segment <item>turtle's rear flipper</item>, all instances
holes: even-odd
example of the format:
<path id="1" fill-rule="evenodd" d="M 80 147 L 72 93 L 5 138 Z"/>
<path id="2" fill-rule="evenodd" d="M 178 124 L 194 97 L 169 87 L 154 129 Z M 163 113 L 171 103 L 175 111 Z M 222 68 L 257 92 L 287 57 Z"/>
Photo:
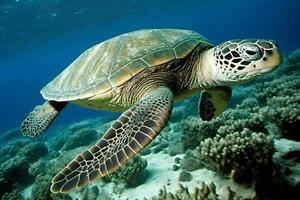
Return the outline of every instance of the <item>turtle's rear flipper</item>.
<path id="1" fill-rule="evenodd" d="M 173 94 L 169 89 L 163 87 L 155 90 L 122 114 L 111 126 L 109 130 L 104 135 L 101 140 L 89 149 L 81 153 L 53 178 L 51 189 L 52 192 L 67 192 L 73 189 L 84 186 L 94 180 L 105 176 L 116 170 L 141 150 L 155 138 L 156 136 L 166 125 L 171 113 L 173 102 Z"/>
<path id="2" fill-rule="evenodd" d="M 62 102 L 48 101 L 43 104 L 44 105 L 39 105 L 35 107 L 33 111 L 29 113 L 29 114 L 23 122 L 21 126 L 21 133 L 25 136 L 35 137 L 46 131 L 51 124 L 53 120 L 57 117 L 61 110 L 66 106 L 67 102 Z"/>

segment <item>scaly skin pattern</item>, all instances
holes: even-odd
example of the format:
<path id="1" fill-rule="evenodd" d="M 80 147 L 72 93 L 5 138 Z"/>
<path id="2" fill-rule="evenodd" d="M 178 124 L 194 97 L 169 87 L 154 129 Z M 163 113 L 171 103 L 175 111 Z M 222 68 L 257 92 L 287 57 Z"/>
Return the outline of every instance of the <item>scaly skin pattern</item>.
<path id="1" fill-rule="evenodd" d="M 197 70 L 197 64 L 200 58 L 201 52 L 211 48 L 211 46 L 198 45 L 191 53 L 186 59 L 176 60 L 170 62 L 159 66 L 153 67 L 148 70 L 146 70 L 139 74 L 130 81 L 125 83 L 120 93 L 117 97 L 113 99 L 118 103 L 120 103 L 126 107 L 130 106 L 146 95 L 155 88 L 161 86 L 165 86 L 171 89 L 175 97 L 175 100 L 180 100 L 185 98 L 189 96 L 204 88 L 199 87 L 194 87 L 194 85 L 198 84 L 195 70 Z"/>

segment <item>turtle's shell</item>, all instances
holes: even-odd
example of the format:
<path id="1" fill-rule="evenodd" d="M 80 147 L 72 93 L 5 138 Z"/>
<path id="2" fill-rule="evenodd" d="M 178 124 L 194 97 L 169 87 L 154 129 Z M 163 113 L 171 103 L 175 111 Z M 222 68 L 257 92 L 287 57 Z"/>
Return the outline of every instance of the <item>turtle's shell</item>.
<path id="1" fill-rule="evenodd" d="M 83 99 L 108 92 L 113 88 L 121 85 L 145 69 L 168 62 L 175 59 L 180 59 L 186 56 L 200 43 L 209 44 L 208 40 L 195 32 L 186 30 L 168 29 L 151 29 L 149 30 L 141 30 L 125 34 L 112 38 L 94 46 L 84 52 L 74 61 L 60 74 L 44 87 L 41 91 L 41 93 L 45 99 L 59 101 L 69 101 Z"/>

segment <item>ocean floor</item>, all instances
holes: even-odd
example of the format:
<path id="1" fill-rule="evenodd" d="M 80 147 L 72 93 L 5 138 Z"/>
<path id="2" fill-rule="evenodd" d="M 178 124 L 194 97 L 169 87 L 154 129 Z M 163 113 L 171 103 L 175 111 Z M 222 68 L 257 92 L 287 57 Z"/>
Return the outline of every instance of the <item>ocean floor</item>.
<path id="1" fill-rule="evenodd" d="M 178 180 L 179 172 L 172 169 L 175 157 L 181 158 L 185 155 L 177 155 L 172 157 L 167 154 L 161 152 L 154 155 L 149 155 L 145 156 L 148 162 L 147 168 L 145 170 L 148 175 L 144 183 L 136 187 L 123 189 L 124 185 L 120 184 L 119 186 L 112 182 L 107 184 L 101 183 L 95 183 L 99 190 L 103 190 L 109 196 L 114 199 L 126 200 L 127 199 L 142 199 L 157 195 L 164 185 L 168 191 L 174 192 L 178 190 L 178 186 L 180 183 Z M 220 196 L 220 199 L 228 199 L 228 192 L 227 188 L 229 187 L 235 192 L 241 193 L 243 197 L 248 198 L 254 198 L 255 194 L 253 188 L 249 187 L 244 187 L 235 183 L 230 179 L 220 177 L 216 172 L 203 168 L 191 172 L 193 179 L 188 182 L 181 182 L 182 185 L 191 188 L 198 186 L 203 182 L 207 184 L 216 183 L 217 192 Z M 82 193 L 78 192 L 71 193 L 72 199 L 82 199 Z M 101 195 L 97 199 L 101 200 Z M 119 190 L 115 188 L 119 188 Z"/>
<path id="2" fill-rule="evenodd" d="M 59 126 L 55 126 L 46 133 L 36 138 L 24 138 L 17 127 L 1 134 L 0 181 L 0 197 L 4 200 L 88 200 L 92 199 L 103 200 L 147 199 L 160 200 L 198 200 L 202 199 L 215 200 L 263 200 L 300 199 L 300 139 L 299 134 L 300 126 L 300 48 L 284 58 L 284 63 L 275 71 L 253 82 L 240 86 L 234 87 L 232 100 L 228 109 L 220 116 L 210 121 L 201 121 L 198 116 L 198 94 L 176 105 L 173 110 L 171 118 L 167 126 L 153 142 L 125 165 L 109 176 L 66 194 L 55 194 L 50 192 L 51 179 L 78 154 L 85 150 L 95 143 L 109 127 L 116 117 L 111 117 L 88 119 Z"/>

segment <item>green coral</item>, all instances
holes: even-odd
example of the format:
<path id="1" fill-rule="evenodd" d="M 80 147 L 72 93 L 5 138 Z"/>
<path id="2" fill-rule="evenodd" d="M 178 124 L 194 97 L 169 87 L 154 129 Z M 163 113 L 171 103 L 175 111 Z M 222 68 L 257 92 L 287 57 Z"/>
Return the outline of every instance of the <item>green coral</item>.
<path id="1" fill-rule="evenodd" d="M 279 78 L 275 78 L 274 80 L 256 84 L 255 87 L 256 91 L 255 95 L 259 102 L 263 104 L 264 105 L 266 104 L 268 99 L 273 97 L 276 96 L 283 96 L 281 97 L 288 96 L 292 96 L 298 93 L 294 93 L 300 90 L 300 82 L 299 73 L 295 73 L 297 74 L 288 75 L 284 75 Z"/>
<path id="2" fill-rule="evenodd" d="M 191 149 L 193 149 L 197 147 L 201 141 L 209 137 L 212 137 L 217 134 L 218 126 L 222 124 L 223 123 L 223 119 L 219 118 L 214 119 L 211 121 L 203 121 L 197 117 L 189 117 L 185 120 L 181 120 L 181 132 L 182 130 L 181 142 L 183 145 L 184 150 Z"/>
<path id="3" fill-rule="evenodd" d="M 233 132 L 242 131 L 245 127 L 254 132 L 262 132 L 267 133 L 265 126 L 265 116 L 258 112 L 260 108 L 257 101 L 253 97 L 245 100 L 239 105 L 234 109 L 229 109 L 224 112 L 221 116 L 211 120 L 212 121 L 203 121 L 198 118 L 191 117 L 181 122 L 183 135 L 182 133 L 181 141 L 183 144 L 185 150 L 190 149 L 194 149 L 198 146 L 200 142 L 207 138 L 212 138 L 218 134 L 224 136 Z"/>
<path id="4" fill-rule="evenodd" d="M 15 190 L 9 193 L 5 193 L 2 197 L 2 200 L 24 200 L 24 199 L 20 193 L 20 192 Z"/>
<path id="5" fill-rule="evenodd" d="M 70 133 L 65 144 L 63 145 L 62 149 L 65 150 L 70 150 L 81 146 L 85 146 L 89 145 L 94 141 L 95 141 L 97 137 L 97 133 L 94 129 L 88 128 L 83 128 L 81 129 L 77 129 L 73 131 L 75 132 Z"/>
<path id="6" fill-rule="evenodd" d="M 15 157 L 18 152 L 20 152 L 20 151 L 27 143 L 24 141 L 14 141 L 16 142 L 12 142 L 8 144 L 2 148 L 0 150 L 1 157 L 0 158 L 0 163 L 2 163 L 10 159 L 11 158 Z"/>
<path id="7" fill-rule="evenodd" d="M 0 197 L 6 193 L 12 191 L 15 184 L 21 184 L 26 185 L 32 181 L 29 176 L 28 173 L 29 163 L 27 159 L 22 157 L 17 156 L 13 158 L 0 165 L 0 189 L 1 187 L 0 193 Z"/>
<path id="8" fill-rule="evenodd" d="M 109 175 L 109 178 L 113 180 L 121 181 L 125 181 L 127 183 L 131 185 L 133 185 L 139 182 L 140 180 L 139 181 L 140 176 L 145 168 L 147 167 L 147 160 L 138 155 L 129 160 L 125 165 L 122 166 L 116 171 Z"/>
<path id="9" fill-rule="evenodd" d="M 300 126 L 300 94 L 298 93 L 297 93 L 292 96 L 278 96 L 268 99 L 267 104 L 269 105 L 265 110 L 265 111 L 268 115 L 272 121 L 280 130 L 280 132 L 282 136 L 300 141 L 300 136 L 298 133 Z"/>
<path id="10" fill-rule="evenodd" d="M 9 142 L 13 140 L 15 140 L 21 138 L 21 136 L 20 129 L 18 128 L 14 128 L 12 129 L 11 129 L 3 133 L 1 133 L 0 138 L 0 142 Z"/>
<path id="11" fill-rule="evenodd" d="M 13 187 L 18 184 L 25 186 L 33 182 L 33 178 L 29 175 L 28 170 L 31 163 L 48 154 L 48 150 L 46 146 L 43 142 L 36 142 L 26 143 L 23 141 L 16 141 L 18 142 L 9 143 L 6 147 L 1 150 L 1 153 L 4 153 L 12 157 L 4 162 L 3 160 L 0 166 L 0 189 L 1 187 L 0 196 L 1 196 L 5 193 L 13 191 Z"/>
<path id="12" fill-rule="evenodd" d="M 30 165 L 29 170 L 28 168 L 28 173 L 31 175 L 29 176 L 36 177 L 41 174 L 44 174 L 46 170 L 47 163 L 46 160 L 42 159 L 41 159 L 36 162 Z"/>
<path id="13" fill-rule="evenodd" d="M 198 150 L 199 152 L 199 159 L 206 163 L 215 170 L 223 172 L 225 174 L 229 174 L 233 171 L 233 177 L 238 181 L 244 181 L 245 177 L 250 178 L 259 174 L 264 170 L 272 165 L 272 156 L 275 152 L 272 138 L 267 137 L 264 133 L 256 133 L 249 130 L 245 128 L 240 132 L 235 132 L 222 137 L 219 135 L 217 135 L 213 138 L 209 138 L 200 143 Z"/>
<path id="14" fill-rule="evenodd" d="M 48 149 L 46 145 L 42 142 L 33 142 L 31 143 L 26 145 L 19 151 L 18 155 L 26 158 L 32 162 L 33 162 L 44 156 L 46 156 L 48 153 Z"/>
<path id="15" fill-rule="evenodd" d="M 59 194 L 53 193 L 51 193 L 50 189 L 52 176 L 47 175 L 43 175 L 45 176 L 40 176 L 36 177 L 35 183 L 33 189 L 32 187 L 32 192 L 31 199 L 36 200 L 72 200 L 72 199 L 68 194 L 64 194 L 58 193 Z"/>

